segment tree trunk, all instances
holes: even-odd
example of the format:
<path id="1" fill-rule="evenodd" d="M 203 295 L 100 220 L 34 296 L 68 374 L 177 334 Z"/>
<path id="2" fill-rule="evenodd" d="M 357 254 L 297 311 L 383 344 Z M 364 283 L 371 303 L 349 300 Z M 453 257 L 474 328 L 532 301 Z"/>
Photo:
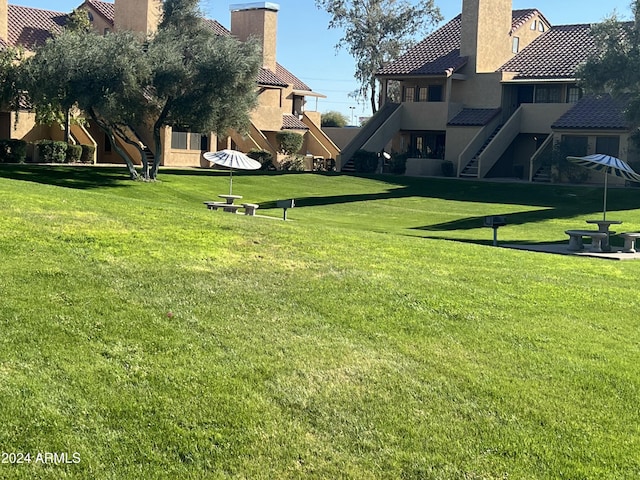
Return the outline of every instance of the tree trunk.
<path id="1" fill-rule="evenodd" d="M 119 146 L 115 140 L 115 136 L 111 127 L 105 122 L 98 118 L 98 116 L 94 110 L 90 108 L 89 113 L 91 117 L 101 129 L 105 132 L 117 153 L 122 156 L 126 163 L 129 173 L 131 179 L 135 180 L 139 178 L 138 172 L 136 171 L 135 166 L 132 160 L 126 151 L 125 151 Z"/>
<path id="2" fill-rule="evenodd" d="M 375 78 L 372 78 L 369 83 L 370 88 L 371 92 L 370 101 L 371 101 L 372 113 L 374 114 L 378 111 L 377 104 L 377 87 Z"/>
<path id="3" fill-rule="evenodd" d="M 65 112 L 65 122 L 64 139 L 65 143 L 69 143 L 70 139 L 70 128 L 71 120 L 70 111 L 68 108 Z"/>
<path id="4" fill-rule="evenodd" d="M 152 180 L 156 180 L 159 166 L 162 162 L 163 158 L 163 154 L 161 138 L 161 129 L 165 122 L 172 103 L 172 99 L 168 98 L 160 114 L 154 123 L 153 132 L 154 145 L 155 149 L 154 161 L 151 169 L 150 176 Z"/>
<path id="5" fill-rule="evenodd" d="M 136 148 L 140 154 L 142 167 L 142 177 L 146 180 L 150 180 L 150 167 L 148 164 L 147 158 L 142 145 L 140 142 L 132 139 L 127 136 L 125 131 L 117 125 L 114 129 L 115 133 L 126 143 Z M 133 131 L 131 132 L 137 136 L 130 127 L 127 127 Z"/>

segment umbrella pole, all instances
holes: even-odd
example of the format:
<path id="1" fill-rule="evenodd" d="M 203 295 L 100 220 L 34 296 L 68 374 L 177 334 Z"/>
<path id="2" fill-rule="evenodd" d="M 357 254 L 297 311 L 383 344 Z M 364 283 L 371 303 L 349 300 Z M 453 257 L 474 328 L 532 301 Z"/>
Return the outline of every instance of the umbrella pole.
<path id="1" fill-rule="evenodd" d="M 604 191 L 604 198 L 603 217 L 603 221 L 606 221 L 607 198 L 607 194 L 608 176 L 608 172 L 606 168 L 604 171 L 605 178 Z"/>
<path id="2" fill-rule="evenodd" d="M 232 175 L 232 171 L 233 171 L 231 167 L 230 169 L 230 187 L 229 194 L 232 195 L 232 184 L 233 180 Z"/>

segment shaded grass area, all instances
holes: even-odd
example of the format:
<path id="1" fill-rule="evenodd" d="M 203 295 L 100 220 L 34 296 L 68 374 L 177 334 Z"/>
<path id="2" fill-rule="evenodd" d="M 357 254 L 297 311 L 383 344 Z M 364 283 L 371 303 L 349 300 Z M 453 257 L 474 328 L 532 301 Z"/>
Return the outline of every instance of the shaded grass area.
<path id="1" fill-rule="evenodd" d="M 638 263 L 549 256 L 411 236 L 424 234 L 481 242 L 490 230 L 475 227 L 439 230 L 437 226 L 478 218 L 489 205 L 497 210 L 489 213 L 557 211 L 560 217 L 504 227 L 541 241 L 598 212 L 597 188 L 589 202 L 590 189 L 548 187 L 517 193 L 528 185 L 508 186 L 514 198 L 504 203 L 489 202 L 494 184 L 430 180 L 375 179 L 316 175 L 241 175 L 234 184 L 245 198 L 259 201 L 268 215 L 281 215 L 267 203 L 278 198 L 301 198 L 287 222 L 207 211 L 201 203 L 212 192 L 224 192 L 227 176 L 163 172 L 159 183 L 146 185 L 119 180 L 117 171 L 99 169 L 85 181 L 94 188 L 0 179 L 0 293 L 2 297 L 0 352 L 0 444 L 5 452 L 78 452 L 83 460 L 77 465 L 0 465 L 0 477 L 17 478 L 633 478 L 640 474 L 639 377 Z M 385 195 L 397 189 L 412 188 L 413 195 L 323 204 L 330 197 Z M 627 224 L 638 220 L 637 210 L 617 207 Z M 114 182 L 99 186 L 101 176 L 113 174 Z M 580 205 L 565 193 L 580 195 Z M 636 192 L 612 190 L 613 196 Z M 449 192 L 453 187 L 473 192 Z"/>

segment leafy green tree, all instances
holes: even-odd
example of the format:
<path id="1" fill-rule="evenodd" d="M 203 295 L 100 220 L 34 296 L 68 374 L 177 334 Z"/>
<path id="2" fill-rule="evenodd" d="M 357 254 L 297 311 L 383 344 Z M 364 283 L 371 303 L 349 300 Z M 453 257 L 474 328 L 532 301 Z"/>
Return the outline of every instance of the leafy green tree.
<path id="1" fill-rule="evenodd" d="M 608 93 L 615 97 L 623 93 L 628 95 L 626 114 L 629 120 L 636 128 L 635 136 L 636 143 L 640 143 L 637 127 L 640 126 L 640 0 L 634 0 L 631 5 L 635 17 L 633 22 L 623 22 L 614 14 L 600 24 L 593 27 L 592 32 L 595 38 L 595 43 L 597 50 L 578 71 L 578 76 L 581 80 L 581 85 L 587 92 L 595 94 Z"/>
<path id="2" fill-rule="evenodd" d="M 321 114 L 321 127 L 344 127 L 348 124 L 348 120 L 346 116 L 340 112 L 336 111 L 329 111 Z"/>
<path id="3" fill-rule="evenodd" d="M 341 48 L 342 44 L 346 44 L 348 51 L 356 61 L 355 77 L 360 83 L 358 94 L 363 97 L 369 95 L 372 111 L 376 113 L 378 106 L 377 82 L 374 74 L 389 62 L 398 57 L 415 44 L 415 36 L 436 25 L 442 18 L 439 10 L 435 5 L 433 0 L 421 0 L 414 4 L 406 0 L 316 0 L 316 6 L 327 11 L 331 16 L 328 28 L 340 28 L 344 30 L 344 34 L 336 48 Z"/>
<path id="4" fill-rule="evenodd" d="M 256 42 L 242 43 L 231 37 L 216 36 L 204 23 L 196 0 L 165 0 L 165 14 L 157 32 L 152 38 L 145 39 L 128 32 L 116 32 L 103 36 L 80 29 L 67 29 L 60 35 L 50 40 L 30 59 L 27 74 L 30 95 L 38 111 L 65 112 L 75 107 L 84 112 L 105 131 L 115 149 L 125 160 L 132 178 L 138 177 L 133 160 L 115 139 L 117 138 L 137 148 L 143 166 L 141 175 L 146 179 L 155 179 L 162 159 L 161 129 L 166 126 L 187 128 L 195 132 L 225 133 L 230 129 L 243 130 L 249 123 L 249 112 L 256 103 L 255 81 L 261 64 Z M 141 144 L 130 127 L 144 124 L 152 125 L 156 159 L 149 166 Z"/>
<path id="5" fill-rule="evenodd" d="M 115 149 L 125 159 L 131 178 L 138 178 L 133 160 L 117 142 L 116 137 L 128 143 L 138 145 L 131 137 L 128 126 L 143 123 L 148 110 L 148 101 L 144 94 L 151 77 L 151 69 L 141 41 L 129 32 L 117 32 L 104 36 L 90 32 L 67 30 L 60 35 L 51 39 L 27 61 L 25 70 L 29 94 L 38 115 L 44 115 L 76 109 L 84 112 L 106 133 Z M 143 155 L 143 173 L 147 170 Z"/>
<path id="6" fill-rule="evenodd" d="M 281 152 L 287 155 L 291 155 L 295 154 L 299 152 L 303 144 L 304 139 L 303 135 L 292 131 L 283 130 L 276 133 L 276 139 L 278 143 L 279 148 Z"/>
<path id="7" fill-rule="evenodd" d="M 18 111 L 23 91 L 24 89 L 24 82 L 22 76 L 22 70 L 23 50 L 12 47 L 7 47 L 0 50 L 0 107 L 3 111 L 12 110 Z"/>
<path id="8" fill-rule="evenodd" d="M 78 32 L 89 32 L 92 28 L 87 11 L 86 10 L 77 8 L 67 15 L 67 20 L 64 29 L 73 31 Z"/>
<path id="9" fill-rule="evenodd" d="M 204 22 L 196 0 L 165 0 L 164 5 L 164 15 L 158 31 L 149 44 L 148 53 L 152 71 L 151 88 L 147 90 L 153 110 L 151 114 L 156 155 L 150 178 L 155 178 L 157 168 L 162 161 L 160 143 L 162 126 L 186 128 L 194 132 L 213 132 L 224 134 L 230 129 L 245 131 L 250 121 L 249 113 L 257 103 L 255 83 L 261 63 L 258 44 L 254 41 L 240 42 L 232 37 L 216 35 Z"/>

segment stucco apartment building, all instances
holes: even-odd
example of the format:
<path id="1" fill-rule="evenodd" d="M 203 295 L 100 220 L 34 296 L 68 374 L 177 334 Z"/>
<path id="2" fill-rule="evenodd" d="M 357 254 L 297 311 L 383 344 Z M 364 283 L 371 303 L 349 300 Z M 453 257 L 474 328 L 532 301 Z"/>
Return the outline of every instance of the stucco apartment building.
<path id="1" fill-rule="evenodd" d="M 609 97 L 600 98 L 586 97 L 577 84 L 576 69 L 595 49 L 590 24 L 553 26 L 537 8 L 512 10 L 512 0 L 462 0 L 462 13 L 434 32 L 401 57 L 387 65 L 377 73 L 386 93 L 392 80 L 400 84 L 401 102 L 387 102 L 342 152 L 340 163 L 344 171 L 349 168 L 349 159 L 356 150 L 409 152 L 414 158 L 409 159 L 406 173 L 418 175 L 440 175 L 443 161 L 452 161 L 456 176 L 473 178 L 512 177 L 531 180 L 548 179 L 549 167 L 547 159 L 554 143 L 564 140 L 579 154 L 604 153 L 627 159 L 629 152 L 629 127 L 623 115 L 624 104 Z"/>
<path id="2" fill-rule="evenodd" d="M 279 5 L 269 1 L 231 5 L 231 31 L 215 20 L 206 20 L 208 24 L 217 35 L 232 35 L 242 41 L 254 36 L 262 41 L 263 64 L 256 82 L 258 105 L 252 113 L 249 131 L 245 134 L 230 132 L 229 137 L 219 138 L 209 132 L 195 132 L 166 128 L 163 133 L 164 166 L 205 166 L 209 164 L 202 157 L 202 151 L 235 148 L 247 152 L 252 149 L 267 150 L 278 159 L 276 133 L 282 130 L 296 131 L 305 137 L 301 153 L 316 157 L 337 158 L 338 149 L 320 128 L 320 113 L 306 108 L 307 98 L 322 97 L 278 62 L 276 56 L 277 24 Z M 118 30 L 127 30 L 149 35 L 157 29 L 162 13 L 162 0 L 117 0 L 113 3 L 94 0 L 87 0 L 78 7 L 86 10 L 93 27 L 98 33 L 105 34 Z M 65 13 L 12 5 L 8 5 L 6 0 L 0 0 L 0 41 L 6 45 L 19 46 L 32 50 L 46 41 L 53 33 L 61 31 L 66 21 Z M 35 125 L 33 115 L 21 112 L 16 126 L 15 112 L 0 113 L 0 138 L 19 138 L 31 141 L 42 139 L 62 139 L 61 128 Z M 119 163 L 123 161 L 103 133 L 95 126 L 72 126 L 71 136 L 79 143 L 93 143 L 96 147 L 96 160 L 100 163 Z M 143 126 L 131 126 L 142 143 L 152 148 L 151 131 Z M 136 151 L 123 144 L 126 149 L 136 158 Z"/>

